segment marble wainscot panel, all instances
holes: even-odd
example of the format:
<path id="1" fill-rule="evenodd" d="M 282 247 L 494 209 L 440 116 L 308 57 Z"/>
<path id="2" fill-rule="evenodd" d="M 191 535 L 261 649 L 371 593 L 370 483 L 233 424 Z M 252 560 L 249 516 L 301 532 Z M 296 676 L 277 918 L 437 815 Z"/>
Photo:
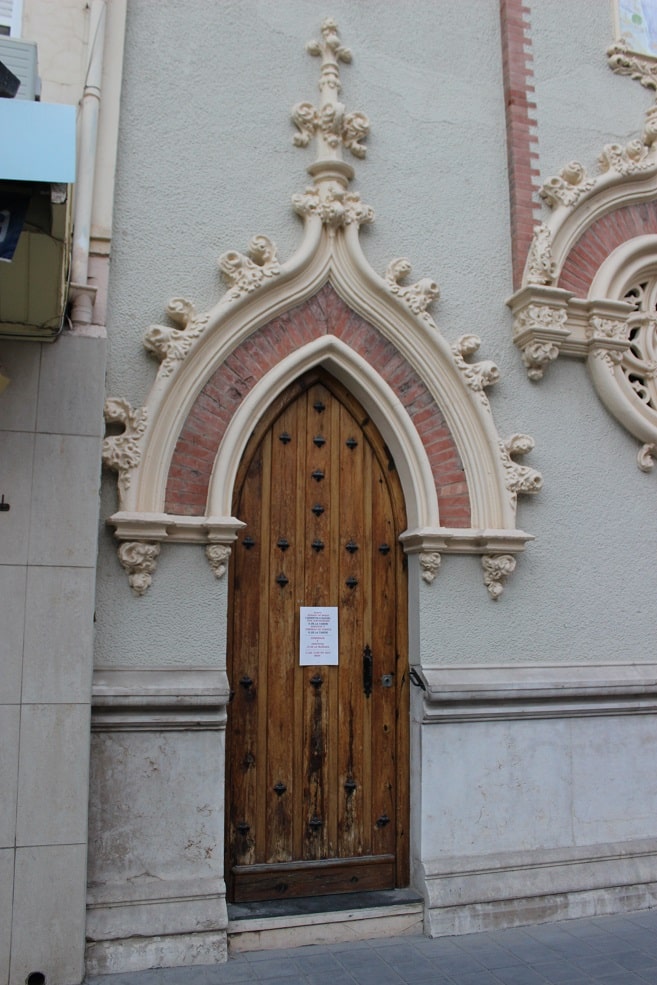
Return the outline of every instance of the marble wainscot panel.
<path id="1" fill-rule="evenodd" d="M 441 669 L 426 668 L 419 673 L 425 687 L 421 731 L 421 789 L 416 875 L 426 894 L 425 931 L 431 935 L 469 933 L 493 928 L 654 906 L 657 899 L 657 845 L 646 835 L 657 798 L 657 781 L 651 766 L 657 704 L 657 683 L 652 665 Z M 640 785 L 632 781 L 624 764 L 631 762 L 644 778 Z"/>
<path id="2" fill-rule="evenodd" d="M 123 671 L 96 671 L 94 681 L 88 885 L 87 972 L 93 974 L 186 964 L 216 963 L 225 960 L 227 917 L 223 869 L 224 777 L 224 729 L 228 688 L 225 673 L 211 670 Z"/>

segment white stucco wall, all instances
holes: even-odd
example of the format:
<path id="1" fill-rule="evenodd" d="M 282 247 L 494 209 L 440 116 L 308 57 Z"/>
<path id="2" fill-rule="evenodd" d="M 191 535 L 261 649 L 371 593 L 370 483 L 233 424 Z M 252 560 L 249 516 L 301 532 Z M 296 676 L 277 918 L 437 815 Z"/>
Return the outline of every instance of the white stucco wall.
<path id="1" fill-rule="evenodd" d="M 447 557 L 433 586 L 421 585 L 419 637 L 424 663 L 446 664 L 634 662 L 652 660 L 653 576 L 657 531 L 651 522 L 655 476 L 641 474 L 635 464 L 637 444 L 601 406 L 582 364 L 561 358 L 539 385 L 530 383 L 511 339 L 511 316 L 504 302 L 512 291 L 504 114 L 498 4 L 492 0 L 462 0 L 457 4 L 422 0 L 404 15 L 394 3 L 336 1 L 329 8 L 313 0 L 210 5 L 201 0 L 185 3 L 185 30 L 179 30 L 180 5 L 134 0 L 128 14 L 110 297 L 108 393 L 142 404 L 157 370 L 140 343 L 147 325 L 164 321 L 168 298 L 187 295 L 201 311 L 222 295 L 215 258 L 229 248 L 244 250 L 254 232 L 270 234 L 286 259 L 299 243 L 301 226 L 290 205 L 290 195 L 304 188 L 312 151 L 293 148 L 290 109 L 296 101 L 317 99 L 318 62 L 302 50 L 328 12 L 337 19 L 343 42 L 353 49 L 354 63 L 341 69 L 347 109 L 365 111 L 372 122 L 367 161 L 356 163 L 355 187 L 378 214 L 375 226 L 362 230 L 363 247 L 373 267 L 382 273 L 392 256 L 409 256 L 415 277 L 430 276 L 440 282 L 441 296 L 432 313 L 449 340 L 471 331 L 482 337 L 481 357 L 497 361 L 503 378 L 489 394 L 499 434 L 532 433 L 537 449 L 526 461 L 542 471 L 546 484 L 537 498 L 520 503 L 519 526 L 535 535 L 499 603 L 488 598 L 478 558 Z M 606 66 L 605 49 L 613 39 L 612 9 L 606 2 L 533 3 L 533 41 L 540 161 L 545 179 L 574 157 L 592 167 L 604 143 L 637 135 L 649 97 L 635 82 L 614 75 Z M 187 613 L 196 638 L 212 638 L 220 629 L 216 601 L 226 586 L 215 581 L 200 548 L 164 548 L 149 596 L 134 599 L 118 563 L 110 534 L 102 534 L 97 603 L 97 663 L 106 667 L 178 659 L 198 665 L 215 659 L 208 647 L 178 648 L 172 626 Z M 115 511 L 111 478 L 104 499 L 104 517 Z"/>

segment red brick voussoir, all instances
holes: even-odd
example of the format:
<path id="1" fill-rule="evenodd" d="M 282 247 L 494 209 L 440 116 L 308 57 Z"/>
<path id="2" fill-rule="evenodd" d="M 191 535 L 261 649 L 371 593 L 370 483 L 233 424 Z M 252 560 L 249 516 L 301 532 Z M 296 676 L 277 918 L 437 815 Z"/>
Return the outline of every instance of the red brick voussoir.
<path id="1" fill-rule="evenodd" d="M 366 360 L 392 388 L 413 421 L 427 453 L 437 490 L 441 525 L 467 528 L 470 524 L 470 501 L 465 473 L 453 438 L 436 403 L 423 382 L 392 344 L 375 328 L 346 305 L 328 283 L 312 298 L 268 323 L 243 341 L 215 372 L 198 395 L 179 436 L 169 469 L 165 510 L 171 514 L 201 516 L 205 513 L 210 478 L 217 453 L 230 420 L 254 385 L 270 370 L 298 348 L 319 337 L 330 334 L 340 339 Z"/>
<path id="2" fill-rule="evenodd" d="M 600 266 L 617 247 L 638 236 L 657 233 L 657 201 L 633 204 L 619 208 L 603 216 L 589 226 L 572 247 L 562 267 L 557 287 L 573 292 L 577 298 L 587 298 L 592 281 Z"/>

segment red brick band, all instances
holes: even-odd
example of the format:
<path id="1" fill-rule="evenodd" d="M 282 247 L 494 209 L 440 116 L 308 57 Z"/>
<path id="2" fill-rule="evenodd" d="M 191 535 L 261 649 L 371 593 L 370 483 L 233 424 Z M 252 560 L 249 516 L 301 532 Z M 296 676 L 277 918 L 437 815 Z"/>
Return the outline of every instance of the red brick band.
<path id="1" fill-rule="evenodd" d="M 529 82 L 533 78 L 531 44 L 528 19 L 529 9 L 519 0 L 500 0 L 500 10 L 507 149 L 510 203 L 510 221 L 513 283 L 514 291 L 520 287 L 523 272 L 537 219 L 539 204 L 536 200 L 538 169 L 538 139 L 531 129 L 536 127 L 536 121 L 529 113 L 537 108 L 531 97 L 535 87 Z"/>
<path id="2" fill-rule="evenodd" d="M 325 285 L 313 298 L 268 323 L 245 340 L 215 372 L 199 394 L 180 434 L 169 470 L 165 508 L 168 513 L 199 516 L 205 512 L 211 473 L 220 444 L 230 420 L 247 394 L 265 374 L 298 348 L 319 337 L 330 334 L 340 339 L 366 360 L 383 378 L 399 398 L 411 418 L 424 445 L 436 484 L 441 525 L 451 527 L 470 527 L 470 503 L 465 474 L 454 440 L 434 399 L 422 381 L 392 344 L 376 329 L 343 302 L 330 285 Z"/>
<path id="3" fill-rule="evenodd" d="M 586 298 L 593 279 L 601 265 L 615 248 L 638 236 L 657 233 L 657 201 L 621 207 L 595 221 L 579 238 L 571 249 L 561 271 L 558 286 L 574 293 L 577 298 Z"/>

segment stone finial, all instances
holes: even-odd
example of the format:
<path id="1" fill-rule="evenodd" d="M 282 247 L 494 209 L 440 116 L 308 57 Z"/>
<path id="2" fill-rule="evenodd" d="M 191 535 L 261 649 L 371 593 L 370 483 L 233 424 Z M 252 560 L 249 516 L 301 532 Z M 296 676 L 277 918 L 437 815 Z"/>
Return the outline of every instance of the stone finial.
<path id="1" fill-rule="evenodd" d="M 322 58 L 319 83 L 320 99 L 319 108 L 308 102 L 298 103 L 293 109 L 292 119 L 299 131 L 292 140 L 296 146 L 307 147 L 313 137 L 317 137 L 317 163 L 342 161 L 342 148 L 349 150 L 352 155 L 358 158 L 365 158 L 366 149 L 362 142 L 369 133 L 369 121 L 363 113 L 358 112 L 346 113 L 344 105 L 338 100 L 341 87 L 339 63 L 350 63 L 352 58 L 351 51 L 341 43 L 336 22 L 330 18 L 323 22 L 321 30 L 321 40 L 312 40 L 306 47 L 309 54 Z M 351 168 L 345 177 L 351 178 Z"/>

